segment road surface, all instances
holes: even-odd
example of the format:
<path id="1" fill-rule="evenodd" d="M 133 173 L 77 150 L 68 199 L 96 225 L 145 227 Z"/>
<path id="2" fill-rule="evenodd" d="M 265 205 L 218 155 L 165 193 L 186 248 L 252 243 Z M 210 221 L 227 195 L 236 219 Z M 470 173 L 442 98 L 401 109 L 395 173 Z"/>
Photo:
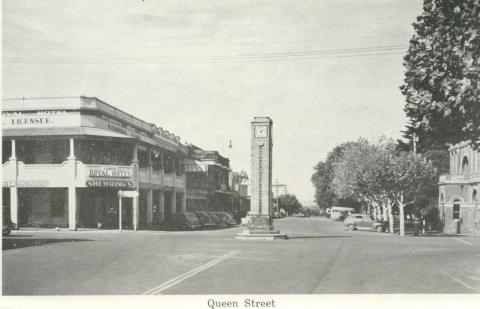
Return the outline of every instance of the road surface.
<path id="1" fill-rule="evenodd" d="M 345 230 L 340 223 L 323 218 L 286 218 L 274 221 L 275 227 L 288 234 L 290 240 L 264 241 L 243 241 L 234 239 L 234 235 L 241 231 L 243 227 L 206 231 L 169 232 L 141 231 L 137 232 L 95 231 L 14 231 L 12 236 L 3 238 L 3 295 L 94 295 L 155 294 L 278 294 L 367 293 L 480 293 L 480 239 L 469 237 L 403 237 L 374 232 Z"/>

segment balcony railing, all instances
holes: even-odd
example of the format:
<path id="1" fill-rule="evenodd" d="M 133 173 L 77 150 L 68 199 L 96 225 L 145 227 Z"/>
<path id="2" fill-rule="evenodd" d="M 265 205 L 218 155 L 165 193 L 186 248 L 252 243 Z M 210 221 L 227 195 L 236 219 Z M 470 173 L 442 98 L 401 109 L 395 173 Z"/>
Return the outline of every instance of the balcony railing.
<path id="1" fill-rule="evenodd" d="M 439 181 L 442 182 L 467 182 L 480 181 L 480 172 L 475 172 L 477 173 L 461 174 L 449 174 L 441 175 Z"/>

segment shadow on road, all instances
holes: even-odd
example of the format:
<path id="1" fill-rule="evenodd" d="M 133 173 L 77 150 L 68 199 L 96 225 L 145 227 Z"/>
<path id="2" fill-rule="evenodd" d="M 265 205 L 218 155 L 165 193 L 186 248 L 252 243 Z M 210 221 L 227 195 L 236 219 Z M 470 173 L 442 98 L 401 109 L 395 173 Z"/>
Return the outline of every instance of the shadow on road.
<path id="1" fill-rule="evenodd" d="M 312 235 L 300 235 L 296 236 L 288 236 L 288 239 L 312 239 L 329 238 L 338 238 L 351 237 L 353 236 L 339 235 L 324 235 L 320 236 Z"/>
<path id="2" fill-rule="evenodd" d="M 8 237 L 3 237 L 2 250 L 8 250 L 29 247 L 36 246 L 40 246 L 53 243 L 68 242 L 91 241 L 93 241 L 88 239 L 52 239 L 32 238 L 16 238 L 19 236 L 15 235 L 16 237 L 14 238 L 10 236 Z M 23 235 L 20 237 L 32 237 L 29 235 Z"/>

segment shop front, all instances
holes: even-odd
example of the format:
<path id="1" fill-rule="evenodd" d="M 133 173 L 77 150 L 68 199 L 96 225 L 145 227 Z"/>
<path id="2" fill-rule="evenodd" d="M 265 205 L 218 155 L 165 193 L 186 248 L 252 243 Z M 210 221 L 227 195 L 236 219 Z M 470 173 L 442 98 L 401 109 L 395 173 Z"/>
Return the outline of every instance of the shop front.
<path id="1" fill-rule="evenodd" d="M 78 222 L 78 226 L 86 228 L 115 229 L 119 229 L 119 191 L 128 190 L 134 190 L 135 186 L 132 173 L 132 168 L 129 166 L 116 166 L 88 165 L 86 169 L 86 188 L 77 188 Z M 133 229 L 134 226 L 133 221 L 133 203 L 132 199 L 124 199 L 122 207 L 122 229 Z"/>

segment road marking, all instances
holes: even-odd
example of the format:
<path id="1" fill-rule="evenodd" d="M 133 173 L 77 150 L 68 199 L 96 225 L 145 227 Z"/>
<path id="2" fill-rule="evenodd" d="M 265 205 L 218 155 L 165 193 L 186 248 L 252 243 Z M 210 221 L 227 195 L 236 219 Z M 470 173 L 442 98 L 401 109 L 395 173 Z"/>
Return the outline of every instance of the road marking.
<path id="1" fill-rule="evenodd" d="M 456 240 L 463 243 L 468 245 L 473 246 L 473 244 L 464 240 L 457 238 L 453 238 Z"/>
<path id="2" fill-rule="evenodd" d="M 448 277 L 457 283 L 468 289 L 472 290 L 476 292 L 479 292 L 480 290 L 477 289 L 473 287 L 459 279 L 455 277 L 454 277 L 442 270 L 439 270 L 439 272 Z"/>
<path id="3" fill-rule="evenodd" d="M 187 279 L 193 276 L 198 273 L 203 271 L 237 254 L 240 251 L 231 251 L 226 254 L 215 259 L 192 270 L 176 277 L 164 283 L 145 292 L 141 295 L 157 295 L 161 292 Z"/>

